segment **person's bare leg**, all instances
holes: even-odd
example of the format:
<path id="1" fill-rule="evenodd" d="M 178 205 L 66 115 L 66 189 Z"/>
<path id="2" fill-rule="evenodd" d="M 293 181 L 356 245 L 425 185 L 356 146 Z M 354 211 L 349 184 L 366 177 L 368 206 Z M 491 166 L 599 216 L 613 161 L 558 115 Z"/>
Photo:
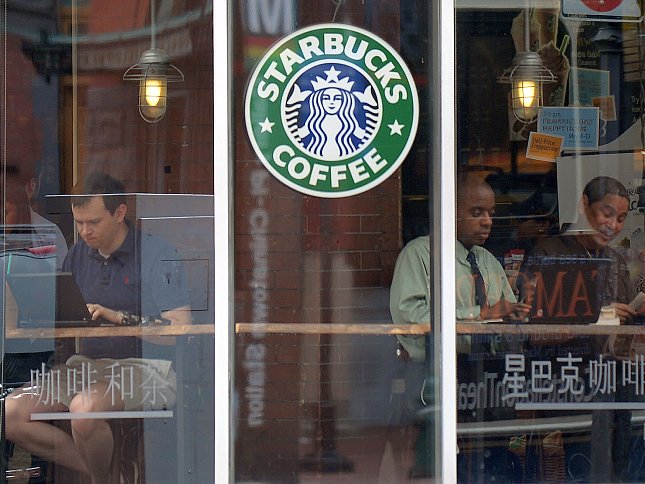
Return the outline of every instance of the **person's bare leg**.
<path id="1" fill-rule="evenodd" d="M 111 462 L 114 445 L 114 438 L 110 427 L 107 421 L 99 419 L 72 419 L 72 435 L 80 456 L 89 472 L 93 484 L 102 484 L 110 482 L 111 476 Z M 70 413 L 111 411 L 123 409 L 123 401 L 117 400 L 113 405 L 109 397 L 104 397 L 106 387 L 102 383 L 94 386 L 95 393 L 89 394 L 79 394 L 75 396 L 70 405 Z"/>
<path id="2" fill-rule="evenodd" d="M 70 435 L 63 430 L 48 423 L 31 420 L 31 413 L 54 412 L 66 412 L 67 408 L 60 403 L 48 405 L 39 402 L 37 397 L 21 389 L 11 395 L 5 400 L 6 430 L 6 438 L 28 452 L 41 458 L 70 468 L 79 471 L 87 473 L 87 469 Z"/>

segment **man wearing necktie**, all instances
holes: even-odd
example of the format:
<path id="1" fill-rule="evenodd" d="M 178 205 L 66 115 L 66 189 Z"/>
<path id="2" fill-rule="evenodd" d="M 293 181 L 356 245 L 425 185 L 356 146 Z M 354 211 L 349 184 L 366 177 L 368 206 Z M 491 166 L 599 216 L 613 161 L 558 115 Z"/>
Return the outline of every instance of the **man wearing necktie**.
<path id="1" fill-rule="evenodd" d="M 458 177 L 457 194 L 457 238 L 455 250 L 456 258 L 456 313 L 458 319 L 482 321 L 502 318 L 516 320 L 522 320 L 527 316 L 531 308 L 530 304 L 518 303 L 509 283 L 503 268 L 495 256 L 483 247 L 491 232 L 495 207 L 494 193 L 490 186 L 474 173 L 463 173 Z M 487 340 L 474 339 L 467 335 L 457 335 L 457 374 L 459 383 L 483 382 L 486 374 L 502 374 L 504 370 L 504 352 L 521 352 L 522 342 L 504 340 L 498 343 L 494 337 Z M 513 410 L 492 406 L 476 408 L 471 412 L 460 413 L 459 419 L 463 421 L 503 420 L 514 417 Z M 467 459 L 475 469 L 483 469 L 492 464 L 490 476 L 498 474 L 493 464 L 498 458 L 503 462 L 505 457 L 487 457 L 485 453 L 493 451 L 485 446 L 478 451 L 470 452 Z"/>
<path id="2" fill-rule="evenodd" d="M 495 205 L 494 193 L 488 184 L 472 173 L 463 173 L 458 177 L 457 196 L 457 223 L 456 264 L 457 318 L 483 320 L 502 318 L 523 319 L 530 310 L 530 305 L 517 302 L 501 264 L 489 251 L 482 247 L 490 235 L 493 220 Z"/>
<path id="3" fill-rule="evenodd" d="M 457 180 L 456 307 L 458 319 L 483 320 L 501 318 L 523 319 L 531 309 L 529 305 L 517 302 L 501 265 L 491 253 L 482 247 L 490 235 L 495 204 L 494 193 L 488 184 L 472 173 L 461 173 Z M 395 324 L 429 324 L 431 310 L 430 289 L 429 284 L 431 272 L 430 236 L 422 236 L 411 241 L 403 249 L 397 258 L 390 294 L 390 313 Z M 434 385 L 432 378 L 425 379 L 426 337 L 413 335 L 398 335 L 401 358 L 405 363 L 405 390 L 411 400 L 418 397 L 423 387 L 424 401 L 432 402 Z M 428 421 L 420 424 L 419 436 L 415 445 L 417 457 L 414 472 L 421 468 L 424 475 L 433 475 L 432 460 L 434 456 L 431 443 L 427 441 L 433 434 L 425 427 L 434 425 L 430 416 Z M 477 345 L 472 348 L 468 337 L 459 337 L 457 347 L 466 364 L 459 365 L 462 373 L 469 374 L 473 369 L 467 360 L 471 352 L 489 351 Z"/>
<path id="4" fill-rule="evenodd" d="M 466 172 L 458 174 L 457 183 L 456 299 L 457 319 L 484 320 L 502 318 L 522 320 L 530 310 L 530 305 L 517 302 L 501 265 L 492 253 L 482 247 L 490 235 L 495 204 L 494 194 L 490 186 L 475 174 Z M 429 324 L 431 311 L 429 283 L 430 271 L 430 236 L 421 236 L 408 243 L 397 258 L 390 294 L 390 311 L 394 324 Z M 424 337 L 401 335 L 397 338 L 413 361 L 425 361 Z"/>

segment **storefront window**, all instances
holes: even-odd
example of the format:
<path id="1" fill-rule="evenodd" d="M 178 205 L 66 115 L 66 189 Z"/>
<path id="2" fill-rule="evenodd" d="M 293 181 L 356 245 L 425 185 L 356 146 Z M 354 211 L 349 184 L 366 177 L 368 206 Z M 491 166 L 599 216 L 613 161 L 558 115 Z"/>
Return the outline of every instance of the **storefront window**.
<path id="1" fill-rule="evenodd" d="M 534 2 L 457 2 L 456 6 L 457 86 L 457 240 L 457 350 L 458 474 L 460 482 L 639 482 L 644 479 L 642 352 L 640 325 L 643 319 L 643 216 L 642 7 L 639 2 L 538 1 Z"/>
<path id="2" fill-rule="evenodd" d="M 440 383 L 435 362 L 440 326 L 429 326 L 441 302 L 434 299 L 432 245 L 440 220 L 432 217 L 434 169 L 440 165 L 430 140 L 437 135 L 430 106 L 438 102 L 430 69 L 435 61 L 429 41 L 436 17 L 428 2 L 346 2 L 285 0 L 272 2 L 233 2 L 235 156 L 235 381 L 234 480 L 271 482 L 401 482 L 411 478 L 440 479 L 437 389 Z"/>
<path id="3" fill-rule="evenodd" d="M 178 482 L 213 482 L 214 426 L 214 368 L 213 59 L 213 13 L 210 1 L 8 1 L 2 3 L 1 99 L 2 137 L 2 369 L 2 479 L 38 482 Z"/>

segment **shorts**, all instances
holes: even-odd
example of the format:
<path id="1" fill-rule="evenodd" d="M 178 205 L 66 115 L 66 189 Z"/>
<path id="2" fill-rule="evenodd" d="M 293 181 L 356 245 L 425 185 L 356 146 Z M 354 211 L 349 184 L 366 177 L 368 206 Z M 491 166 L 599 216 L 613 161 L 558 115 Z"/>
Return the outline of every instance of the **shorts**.
<path id="1" fill-rule="evenodd" d="M 107 388 L 103 395 L 111 399 L 114 404 L 121 400 L 126 411 L 141 410 L 163 410 L 171 408 L 176 402 L 176 374 L 171 367 L 171 361 L 138 358 L 116 359 L 105 358 L 96 360 L 80 355 L 74 355 L 67 360 L 65 365 L 54 368 L 55 377 L 50 380 L 56 383 L 46 385 L 55 390 L 55 400 L 68 407 L 75 396 L 84 392 L 97 392 L 91 387 L 97 383 L 105 383 Z"/>

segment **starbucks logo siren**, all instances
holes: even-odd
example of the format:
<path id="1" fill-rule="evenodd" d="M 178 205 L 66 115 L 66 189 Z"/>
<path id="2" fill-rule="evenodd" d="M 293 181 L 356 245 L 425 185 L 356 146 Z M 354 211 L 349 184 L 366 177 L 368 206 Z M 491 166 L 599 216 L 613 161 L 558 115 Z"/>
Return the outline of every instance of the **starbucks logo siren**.
<path id="1" fill-rule="evenodd" d="M 389 177 L 403 161 L 413 142 L 418 122 L 418 98 L 411 74 L 397 53 L 385 42 L 369 32 L 350 26 L 334 24 L 310 27 L 296 32 L 283 39 L 266 53 L 253 73 L 246 95 L 245 113 L 247 130 L 256 154 L 271 173 L 288 186 L 303 193 L 321 197 L 342 197 L 361 193 L 377 185 Z"/>

